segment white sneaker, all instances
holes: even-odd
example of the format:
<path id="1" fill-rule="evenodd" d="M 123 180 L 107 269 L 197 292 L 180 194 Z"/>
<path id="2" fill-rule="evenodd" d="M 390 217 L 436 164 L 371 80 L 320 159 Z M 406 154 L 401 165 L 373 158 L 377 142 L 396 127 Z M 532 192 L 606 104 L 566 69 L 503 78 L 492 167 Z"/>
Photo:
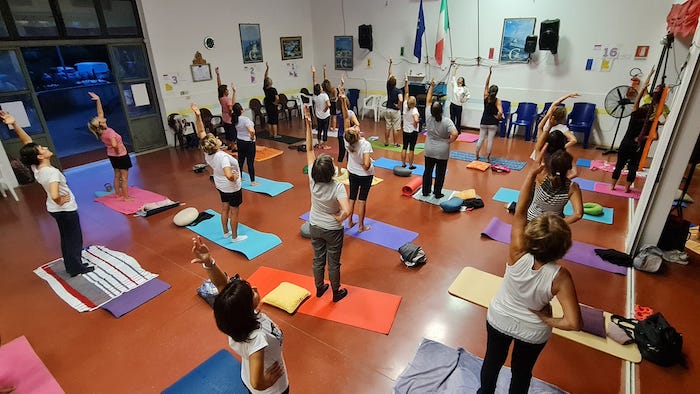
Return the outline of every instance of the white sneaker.
<path id="1" fill-rule="evenodd" d="M 228 238 L 232 236 L 232 232 L 228 231 L 230 232 L 228 232 L 224 234 L 224 238 Z"/>
<path id="2" fill-rule="evenodd" d="M 231 239 L 233 240 L 231 241 L 235 243 L 240 242 L 245 240 L 249 237 L 246 235 L 240 235 L 235 238 Z"/>

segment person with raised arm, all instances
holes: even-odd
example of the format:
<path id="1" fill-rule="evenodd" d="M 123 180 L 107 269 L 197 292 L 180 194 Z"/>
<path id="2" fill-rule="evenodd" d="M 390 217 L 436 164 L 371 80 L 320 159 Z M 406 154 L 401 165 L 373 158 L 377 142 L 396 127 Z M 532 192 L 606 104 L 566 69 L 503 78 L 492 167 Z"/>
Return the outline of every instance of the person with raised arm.
<path id="1" fill-rule="evenodd" d="M 456 78 L 456 75 L 460 65 L 453 60 L 451 63 L 454 67 L 451 79 L 452 91 L 450 103 L 450 117 L 459 132 L 461 132 L 463 107 L 465 106 L 470 97 L 470 92 L 463 77 Z"/>
<path id="2" fill-rule="evenodd" d="M 345 129 L 344 124 L 345 116 L 349 118 L 351 127 L 354 127 L 359 133 L 360 129 L 360 124 L 358 119 L 355 113 L 351 109 L 347 109 L 347 116 L 342 111 L 338 111 L 336 117 L 338 128 L 338 139 L 339 145 L 338 164 L 342 163 L 346 155 L 346 150 L 344 140 L 344 135 Z M 337 89 L 339 90 L 344 89 L 344 79 L 341 74 L 341 83 Z M 346 94 L 344 98 L 345 103 L 347 108 L 351 107 L 350 106 L 350 102 Z"/>
<path id="3" fill-rule="evenodd" d="M 484 141 L 487 140 L 487 161 L 490 163 L 493 144 L 500 122 L 503 118 L 503 110 L 501 100 L 497 97 L 498 89 L 498 85 L 490 85 L 490 81 L 492 73 L 492 67 L 489 67 L 489 72 L 486 80 L 483 97 L 484 97 L 484 109 L 480 124 L 480 134 L 476 146 L 476 160 L 480 160 L 480 151 Z"/>
<path id="4" fill-rule="evenodd" d="M 213 305 L 214 317 L 218 329 L 229 337 L 229 347 L 241 357 L 241 378 L 245 386 L 251 393 L 262 394 L 289 394 L 289 382 L 283 354 L 283 333 L 267 315 L 260 311 L 260 297 L 256 288 L 237 274 L 230 278 L 221 270 L 211 255 L 208 247 L 198 235 L 192 239 L 192 264 L 201 264 L 211 281 L 216 287 L 218 292 Z"/>
<path id="5" fill-rule="evenodd" d="M 0 117 L 4 123 L 14 130 L 23 145 L 20 149 L 20 161 L 31 168 L 38 183 L 42 186 L 46 193 L 46 207 L 48 212 L 56 221 L 59 231 L 61 243 L 61 251 L 66 272 L 71 277 L 94 271 L 95 267 L 82 263 L 82 256 L 83 242 L 81 226 L 78 211 L 78 206 L 74 196 L 67 184 L 65 175 L 51 164 L 51 158 L 54 154 L 50 149 L 36 143 L 31 138 L 16 121 L 10 113 L 0 111 Z"/>
<path id="6" fill-rule="evenodd" d="M 403 102 L 403 145 L 401 155 L 402 167 L 406 167 L 407 153 L 408 151 L 408 157 L 409 169 L 415 169 L 414 158 L 419 128 L 419 113 L 416 107 L 416 98 L 413 96 L 409 96 L 409 89 L 408 76 L 406 76 L 404 80 L 404 98 L 406 98 Z"/>
<path id="7" fill-rule="evenodd" d="M 191 108 L 196 117 L 196 129 L 200 142 L 200 148 L 205 154 L 205 161 L 213 169 L 213 180 L 220 197 L 222 205 L 221 219 L 222 231 L 225 238 L 231 237 L 232 242 L 240 242 L 246 240 L 248 235 L 238 235 L 239 208 L 243 201 L 241 174 L 240 168 L 236 159 L 221 149 L 222 143 L 218 137 L 211 133 L 206 133 L 199 108 L 193 103 Z"/>
<path id="8" fill-rule="evenodd" d="M 222 84 L 219 67 L 215 67 L 215 71 L 217 79 L 218 93 L 218 97 L 221 108 L 222 114 L 221 116 L 226 139 L 229 148 L 233 151 L 237 151 L 235 126 L 232 122 L 232 118 L 233 102 L 231 96 L 230 98 L 231 92 L 235 97 L 235 90 L 234 85 L 232 82 L 230 91 L 225 84 Z"/>
<path id="9" fill-rule="evenodd" d="M 569 131 L 567 124 L 567 116 L 566 109 L 560 106 L 566 99 L 578 97 L 579 93 L 569 93 L 554 101 L 538 125 L 537 139 L 536 146 L 530 158 L 534 160 L 537 154 L 548 139 L 550 132 L 559 130 L 566 138 L 566 142 L 564 146 L 553 146 L 550 142 L 549 147 L 550 153 L 560 149 L 566 149 L 576 144 L 577 140 L 573 133 Z"/>
<path id="10" fill-rule="evenodd" d="M 254 123 L 251 119 L 243 115 L 243 107 L 236 100 L 236 91 L 232 88 L 233 92 L 232 103 L 233 101 L 232 112 L 232 120 L 237 134 L 238 148 L 238 165 L 241 170 L 247 161 L 247 167 L 251 182 L 251 186 L 256 186 L 260 184 L 255 179 L 256 136 L 255 132 Z"/>
<path id="11" fill-rule="evenodd" d="M 107 150 L 107 154 L 114 171 L 114 183 L 115 196 L 127 200 L 133 200 L 128 193 L 128 171 L 133 166 L 127 150 L 123 143 L 121 135 L 107 125 L 107 121 L 105 117 L 100 98 L 98 95 L 92 92 L 88 92 L 92 100 L 96 102 L 97 115 L 88 122 L 88 127 L 90 131 L 95 137 L 103 142 Z"/>
<path id="12" fill-rule="evenodd" d="M 312 100 L 315 114 L 317 121 L 317 135 L 318 143 L 317 147 L 325 150 L 332 149 L 327 143 L 328 137 L 328 129 L 331 115 L 330 108 L 330 99 L 328 95 L 316 81 L 316 70 L 314 66 L 311 66 L 313 89 L 313 96 Z"/>
<path id="13" fill-rule="evenodd" d="M 311 115 L 309 109 L 306 105 L 304 110 L 305 124 L 306 149 L 309 183 L 311 198 L 311 208 L 309 216 L 311 243 L 314 252 L 313 263 L 313 269 L 316 291 L 316 297 L 322 297 L 330 286 L 324 282 L 325 268 L 328 264 L 328 275 L 333 294 L 332 299 L 336 303 L 348 295 L 348 290 L 341 287 L 340 262 L 344 238 L 343 222 L 349 215 L 350 211 L 347 193 L 343 184 L 334 179 L 335 169 L 332 157 L 326 154 L 321 154 L 317 157 L 311 148 L 312 142 Z"/>
<path id="14" fill-rule="evenodd" d="M 532 369 L 552 333 L 552 328 L 573 331 L 581 330 L 582 322 L 581 315 L 573 279 L 568 270 L 557 263 L 571 246 L 571 231 L 564 219 L 554 213 L 548 213 L 528 222 L 527 211 L 533 191 L 534 178 L 546 167 L 541 161 L 546 145 L 538 154 L 536 164 L 526 177 L 521 187 L 512 226 L 508 260 L 503 281 L 487 312 L 487 347 L 480 375 L 481 386 L 477 392 L 484 394 L 494 393 L 499 372 L 507 357 L 510 346 L 514 342 L 511 365 L 512 375 L 509 393 L 527 393 L 532 375 Z M 556 296 L 563 309 L 563 317 L 553 317 L 550 302 Z"/>
<path id="15" fill-rule="evenodd" d="M 423 174 L 422 195 L 425 197 L 429 196 L 432 187 L 435 198 L 439 199 L 443 197 L 442 189 L 444 184 L 445 177 L 450 150 L 450 145 L 456 140 L 459 135 L 455 126 L 450 119 L 444 116 L 443 111 L 443 107 L 439 101 L 432 102 L 435 81 L 431 80 L 428 92 L 426 98 L 426 108 L 425 117 L 426 121 L 425 160 L 425 169 Z M 433 188 L 433 171 L 435 168 L 435 183 Z"/>
<path id="16" fill-rule="evenodd" d="M 396 87 L 398 81 L 392 72 L 393 59 L 389 57 L 389 66 L 386 86 L 387 94 L 387 99 L 385 115 L 386 127 L 384 142 L 384 146 L 389 146 L 390 135 L 393 135 L 394 146 L 399 147 L 398 139 L 401 132 L 401 111 L 403 103 L 403 96 L 401 90 Z"/>
<path id="17" fill-rule="evenodd" d="M 272 86 L 273 82 L 269 75 L 269 65 L 266 61 L 266 68 L 264 76 L 264 84 L 263 89 L 265 96 L 263 102 L 267 116 L 267 122 L 270 127 L 270 133 L 275 140 L 282 137 L 278 135 L 278 117 L 279 119 L 278 110 L 279 98 L 277 90 Z"/>
<path id="18" fill-rule="evenodd" d="M 324 63 L 323 68 L 323 75 L 322 90 L 329 96 L 330 106 L 329 108 L 330 112 L 330 117 L 329 130 L 337 132 L 338 128 L 336 116 L 340 110 L 339 109 L 337 104 L 338 98 L 338 93 L 337 89 L 333 86 L 327 77 L 327 67 Z"/>

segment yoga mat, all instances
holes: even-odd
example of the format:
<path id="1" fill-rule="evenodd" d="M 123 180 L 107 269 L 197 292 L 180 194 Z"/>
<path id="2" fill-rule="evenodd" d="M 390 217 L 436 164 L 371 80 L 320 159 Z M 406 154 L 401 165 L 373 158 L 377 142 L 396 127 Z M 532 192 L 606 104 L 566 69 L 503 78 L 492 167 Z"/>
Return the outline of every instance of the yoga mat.
<path id="1" fill-rule="evenodd" d="M 248 394 L 248 390 L 241 379 L 241 364 L 231 353 L 226 350 L 220 350 L 212 356 L 162 392 L 164 394 L 218 393 L 239 394 Z"/>
<path id="2" fill-rule="evenodd" d="M 422 184 L 422 177 L 414 177 L 402 187 L 402 194 L 407 197 L 411 197 L 412 196 L 421 188 Z"/>
<path id="3" fill-rule="evenodd" d="M 284 135 L 278 135 L 279 138 L 274 138 L 268 133 L 256 133 L 256 137 L 264 139 L 270 140 L 287 144 L 294 144 L 298 142 L 303 141 L 306 139 L 304 138 L 296 137 Z"/>
<path id="4" fill-rule="evenodd" d="M 133 186 L 129 188 L 129 196 L 134 199 L 129 201 L 124 201 L 118 198 L 113 194 L 111 194 L 96 198 L 93 200 L 103 204 L 109 208 L 124 214 L 134 214 L 145 204 L 165 200 L 167 197 Z"/>
<path id="5" fill-rule="evenodd" d="M 227 249 L 239 252 L 243 254 L 250 260 L 274 248 L 282 243 L 281 239 L 274 234 L 264 233 L 253 229 L 240 223 L 238 225 L 238 235 L 247 235 L 248 239 L 238 242 L 233 243 L 230 237 L 224 238 L 222 231 L 220 214 L 213 210 L 209 209 L 205 211 L 214 216 L 193 226 L 185 226 L 190 230 Z"/>
<path id="6" fill-rule="evenodd" d="M 278 149 L 262 146 L 256 145 L 256 154 L 255 161 L 258 162 L 264 161 L 283 154 L 283 151 Z"/>
<path id="7" fill-rule="evenodd" d="M 108 311 L 118 318 L 144 304 L 172 287 L 169 284 L 158 279 L 154 278 L 140 286 L 121 295 L 102 305 L 101 308 Z"/>
<path id="8" fill-rule="evenodd" d="M 600 170 L 610 173 L 614 172 L 616 164 L 615 162 L 609 162 L 605 160 L 591 160 L 590 163 L 590 169 L 595 171 Z M 647 174 L 642 171 L 638 171 L 636 174 L 637 177 L 645 178 Z M 628 173 L 628 169 L 623 169 L 621 172 L 621 177 L 625 177 Z"/>
<path id="9" fill-rule="evenodd" d="M 641 194 L 641 191 L 635 189 L 631 189 L 630 193 L 625 193 L 624 186 L 616 185 L 615 190 L 610 190 L 610 184 L 600 182 L 596 182 L 594 186 L 594 191 L 600 193 L 621 197 L 639 199 Z"/>
<path id="10" fill-rule="evenodd" d="M 467 133 L 464 132 L 458 135 L 457 141 L 472 143 L 478 141 L 479 137 L 479 134 Z"/>
<path id="11" fill-rule="evenodd" d="M 57 259 L 34 270 L 34 273 L 47 282 L 57 295 L 79 312 L 92 311 L 124 293 L 137 288 L 158 276 L 143 269 L 134 258 L 121 252 L 111 250 L 103 246 L 96 246 L 92 245 L 82 250 L 82 261 L 94 266 L 95 270 L 87 274 L 72 277 L 66 272 L 62 259 Z"/>
<path id="12" fill-rule="evenodd" d="M 16 390 L 12 393 L 30 393 L 53 394 L 64 393 L 64 391 L 32 348 L 26 337 L 22 336 L 11 341 L 0 347 L 0 387 L 14 386 Z"/>
<path id="13" fill-rule="evenodd" d="M 337 181 L 342 183 L 345 185 L 349 185 L 349 172 L 344 168 L 340 168 L 340 174 L 334 177 Z M 374 186 L 382 182 L 384 180 L 383 179 L 376 176 L 374 176 L 372 180 L 372 184 L 370 185 Z"/>
<path id="14" fill-rule="evenodd" d="M 278 195 L 294 187 L 291 183 L 275 181 L 260 177 L 256 175 L 256 181 L 260 185 L 253 186 L 250 181 L 250 177 L 247 173 L 243 173 L 242 178 L 242 188 L 250 191 L 269 195 L 273 197 Z"/>
<path id="15" fill-rule="evenodd" d="M 521 161 L 514 160 L 502 158 L 497 158 L 491 157 L 491 164 L 496 164 L 505 166 L 511 169 L 520 171 L 525 167 L 526 163 Z M 477 160 L 474 153 L 473 153 L 454 150 L 450 152 L 450 158 L 459 160 L 468 161 L 468 162 Z"/>
<path id="16" fill-rule="evenodd" d="M 577 183 L 579 186 L 581 190 L 592 191 L 594 191 L 594 189 L 596 182 L 594 181 L 576 177 L 572 181 Z"/>
<path id="17" fill-rule="evenodd" d="M 344 233 L 346 235 L 361 239 L 382 246 L 395 250 L 397 250 L 406 243 L 411 242 L 417 238 L 418 233 L 365 217 L 365 225 L 371 226 L 370 230 L 358 232 L 359 224 L 350 229 L 345 228 Z M 309 221 L 309 211 L 300 216 L 301 220 Z M 352 215 L 356 224 L 359 219 L 357 215 Z"/>
<path id="18" fill-rule="evenodd" d="M 443 202 L 448 200 L 452 198 L 456 192 L 448 189 L 443 189 L 442 192 L 444 196 L 441 198 L 437 199 L 432 193 L 427 196 L 422 196 L 422 190 L 420 187 L 413 195 L 412 197 L 417 200 L 429 203 L 435 205 L 439 205 Z"/>
<path id="19" fill-rule="evenodd" d="M 591 160 L 580 158 L 576 161 L 576 166 L 578 166 L 590 168 L 591 166 Z"/>
<path id="20" fill-rule="evenodd" d="M 393 144 L 390 143 L 388 146 L 384 146 L 384 142 L 377 140 L 370 140 L 371 146 L 372 144 L 373 149 L 378 149 L 391 151 L 396 152 L 401 152 L 403 148 L 401 143 L 398 148 Z M 414 154 L 421 154 L 424 150 L 424 146 L 420 147 L 417 144 L 414 151 Z"/>
<path id="21" fill-rule="evenodd" d="M 257 287 L 261 299 L 284 281 L 292 283 L 305 288 L 311 292 L 312 296 L 305 301 L 296 311 L 300 313 L 385 334 L 389 333 L 397 312 L 402 296 L 395 295 L 348 285 L 341 281 L 342 287 L 348 289 L 348 295 L 337 303 L 332 303 L 332 291 L 328 291 L 320 298 L 315 297 L 315 286 L 313 277 L 261 266 L 247 279 L 251 284 Z"/>
<path id="22" fill-rule="evenodd" d="M 572 246 L 563 258 L 565 260 L 577 263 L 606 271 L 623 275 L 627 274 L 627 268 L 616 265 L 603 260 L 595 254 L 594 249 L 600 249 L 600 247 L 576 241 L 572 241 Z M 511 225 L 503 222 L 497 218 L 493 218 L 482 232 L 481 235 L 503 243 L 510 244 Z"/>
<path id="23" fill-rule="evenodd" d="M 105 191 L 97 191 L 93 194 L 95 194 L 95 197 L 103 197 L 109 195 L 114 194 L 114 191 L 109 192 Z"/>
<path id="24" fill-rule="evenodd" d="M 450 286 L 448 292 L 452 295 L 484 307 L 489 307 L 491 300 L 497 293 L 502 281 L 501 277 L 469 267 L 465 267 Z M 625 360 L 638 363 L 642 360 L 636 344 L 622 345 L 609 338 L 603 338 L 580 331 L 565 331 L 554 328 L 553 333 L 581 344 Z M 562 307 L 555 296 L 551 303 L 553 316 L 563 316 Z M 611 313 L 605 312 L 606 327 L 610 320 Z"/>
<path id="25" fill-rule="evenodd" d="M 433 340 L 423 338 L 413 359 L 399 376 L 393 388 L 393 394 L 434 393 L 476 393 L 480 386 L 480 373 L 483 360 L 461 348 L 455 349 Z M 564 394 L 566 393 L 557 387 L 533 377 L 528 392 L 539 394 Z M 507 394 L 509 387 L 512 373 L 510 368 L 503 366 L 500 371 L 495 392 L 499 394 Z"/>
<path id="26" fill-rule="evenodd" d="M 517 202 L 519 195 L 519 191 L 517 190 L 505 188 L 501 187 L 493 197 L 494 200 L 506 203 Z M 612 224 L 613 220 L 614 212 L 613 208 L 603 207 L 603 215 L 596 216 L 583 213 L 583 219 L 589 220 L 606 224 Z M 565 206 L 563 212 L 565 216 L 573 215 L 573 208 L 570 201 Z"/>

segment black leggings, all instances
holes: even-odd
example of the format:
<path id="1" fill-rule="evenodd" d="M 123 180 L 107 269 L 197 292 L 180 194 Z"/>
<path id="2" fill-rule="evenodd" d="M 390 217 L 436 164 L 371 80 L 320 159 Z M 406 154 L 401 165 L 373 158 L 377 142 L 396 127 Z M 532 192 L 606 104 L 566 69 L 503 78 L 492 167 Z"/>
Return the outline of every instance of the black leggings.
<path id="1" fill-rule="evenodd" d="M 511 365 L 512 375 L 510 386 L 509 393 L 520 393 L 527 394 L 532 376 L 532 370 L 539 355 L 546 343 L 538 344 L 527 343 L 509 336 L 497 330 L 487 322 L 487 349 L 481 371 L 481 386 L 477 393 L 482 394 L 489 394 L 495 392 L 499 372 L 507 357 L 511 342 L 515 341 L 512 356 Z"/>
<path id="2" fill-rule="evenodd" d="M 408 150 L 415 151 L 415 147 L 417 142 L 418 131 L 414 132 L 408 133 L 407 132 L 403 132 L 403 150 Z"/>
<path id="3" fill-rule="evenodd" d="M 254 141 L 245 141 L 239 139 L 237 144 L 238 146 L 238 163 L 241 171 L 243 171 L 243 164 L 247 161 L 248 171 L 250 178 L 251 182 L 255 182 L 255 171 L 254 164 L 256 153 L 256 146 Z"/>
<path id="4" fill-rule="evenodd" d="M 350 191 L 349 198 L 351 200 L 358 200 L 358 192 L 359 194 L 359 201 L 366 201 L 370 190 L 373 178 L 373 175 L 363 176 L 349 173 L 349 187 Z"/>
<path id="5" fill-rule="evenodd" d="M 327 142 L 328 138 L 327 134 L 329 125 L 330 117 L 323 119 L 317 118 L 317 133 L 319 145 L 322 142 Z"/>
<path id="6" fill-rule="evenodd" d="M 612 179 L 617 180 L 620 178 L 621 173 L 627 163 L 628 174 L 627 175 L 627 182 L 632 183 L 636 178 L 636 172 L 640 164 L 642 153 L 642 149 L 636 140 L 623 140 L 619 147 L 617 161 L 615 168 L 612 175 Z"/>
<path id="7" fill-rule="evenodd" d="M 343 161 L 346 155 L 346 151 L 345 144 L 344 136 L 343 134 L 339 132 L 338 137 L 338 145 L 339 147 L 338 160 L 337 160 L 339 163 Z M 340 125 L 339 129 L 342 127 Z"/>
<path id="8" fill-rule="evenodd" d="M 461 105 L 457 105 L 451 102 L 450 107 L 450 118 L 453 122 L 458 132 L 461 132 L 461 121 L 463 108 Z"/>
<path id="9" fill-rule="evenodd" d="M 422 193 L 424 196 L 428 196 L 431 190 L 433 169 L 436 167 L 435 185 L 434 186 L 433 191 L 436 196 L 437 197 L 442 194 L 442 188 L 444 183 L 447 166 L 448 161 L 425 156 L 425 167 L 423 177 Z"/>

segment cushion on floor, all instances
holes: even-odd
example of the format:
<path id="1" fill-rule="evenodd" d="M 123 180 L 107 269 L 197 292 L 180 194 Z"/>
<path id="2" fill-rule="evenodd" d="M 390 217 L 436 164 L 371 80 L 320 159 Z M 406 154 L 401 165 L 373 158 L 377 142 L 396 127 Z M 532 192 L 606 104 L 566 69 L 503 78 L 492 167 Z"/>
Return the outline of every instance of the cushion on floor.
<path id="1" fill-rule="evenodd" d="M 198 217 L 199 213 L 197 209 L 193 207 L 189 207 L 182 210 L 176 214 L 173 218 L 173 223 L 178 226 L 182 227 L 190 224 Z"/>
<path id="2" fill-rule="evenodd" d="M 464 202 L 465 201 L 458 197 L 453 197 L 448 200 L 441 203 L 440 202 L 440 206 L 443 210 L 443 211 L 448 213 L 459 212 L 461 207 Z"/>
<path id="3" fill-rule="evenodd" d="M 409 169 L 408 167 L 396 166 L 393 169 L 393 173 L 398 176 L 405 177 L 409 177 L 411 174 L 413 170 Z"/>
<path id="4" fill-rule="evenodd" d="M 312 294 L 306 289 L 300 286 L 287 282 L 281 282 L 277 287 L 265 296 L 262 300 L 262 302 L 279 308 L 291 314 L 294 313 L 302 302 Z"/>
<path id="5" fill-rule="evenodd" d="M 310 231 L 310 223 L 307 221 L 303 223 L 300 230 L 301 236 L 304 238 L 311 238 Z"/>

